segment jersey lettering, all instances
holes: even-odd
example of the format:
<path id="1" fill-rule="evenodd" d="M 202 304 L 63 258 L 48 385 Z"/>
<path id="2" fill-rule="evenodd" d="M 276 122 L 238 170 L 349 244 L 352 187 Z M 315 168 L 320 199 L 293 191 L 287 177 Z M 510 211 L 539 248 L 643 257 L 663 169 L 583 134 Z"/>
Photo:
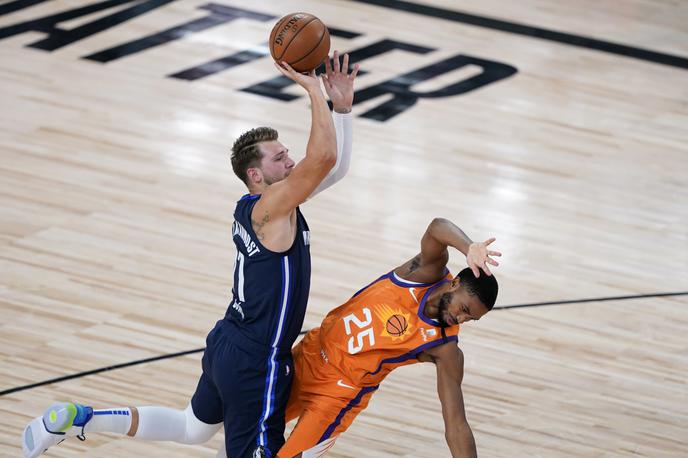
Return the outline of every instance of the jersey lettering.
<path id="1" fill-rule="evenodd" d="M 344 317 L 343 319 L 346 333 L 349 337 L 348 342 L 348 350 L 351 355 L 355 354 L 361 351 L 364 346 L 364 338 L 368 338 L 371 347 L 375 345 L 375 338 L 372 326 L 366 329 L 362 329 L 372 324 L 372 315 L 369 309 L 364 307 L 362 310 L 365 320 L 363 321 L 358 319 L 353 313 Z M 354 323 L 358 328 L 363 330 L 356 334 L 356 345 L 354 342 L 354 336 L 351 336 L 352 332 L 351 323 Z"/>
<path id="2" fill-rule="evenodd" d="M 234 220 L 233 227 L 233 236 L 238 236 L 242 240 L 250 258 L 252 256 L 255 254 L 260 252 L 260 250 L 254 241 L 252 240 L 250 235 L 246 229 L 238 222 Z"/>

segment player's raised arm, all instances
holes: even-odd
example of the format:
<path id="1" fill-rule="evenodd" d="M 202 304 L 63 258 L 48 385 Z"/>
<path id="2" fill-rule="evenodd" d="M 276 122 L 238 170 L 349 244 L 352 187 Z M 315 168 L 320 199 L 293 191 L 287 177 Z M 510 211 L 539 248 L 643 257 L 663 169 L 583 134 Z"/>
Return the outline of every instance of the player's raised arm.
<path id="1" fill-rule="evenodd" d="M 464 360 L 463 353 L 453 341 L 430 349 L 425 352 L 432 360 L 436 364 L 438 393 L 442 408 L 442 412 L 445 426 L 445 437 L 453 458 L 472 458 L 477 457 L 477 451 L 474 436 L 466 418 L 461 386 L 464 372 Z"/>
<path id="2" fill-rule="evenodd" d="M 311 198 L 340 181 L 348 172 L 351 159 L 353 139 L 353 121 L 351 112 L 354 98 L 354 82 L 359 69 L 359 64 L 354 65 L 351 73 L 349 73 L 349 55 L 345 53 L 340 66 L 338 51 L 335 50 L 331 65 L 329 58 L 325 62 L 326 73 L 322 76 L 325 89 L 332 103 L 333 110 L 332 115 L 336 133 L 337 153 L 337 160 L 335 165 L 330 171 L 327 176 L 310 196 Z"/>
<path id="3" fill-rule="evenodd" d="M 421 252 L 415 257 L 396 269 L 396 273 L 409 280 L 423 282 L 429 282 L 436 281 L 444 275 L 446 266 L 449 258 L 448 247 L 453 247 L 465 255 L 468 265 L 477 278 L 480 274 L 480 268 L 484 270 L 486 274 L 492 275 L 486 264 L 497 266 L 497 262 L 490 257 L 495 256 L 501 256 L 500 252 L 488 250 L 487 246 L 494 242 L 494 237 L 482 242 L 473 242 L 460 228 L 450 221 L 444 218 L 435 218 L 429 225 L 421 240 Z"/>
<path id="4" fill-rule="evenodd" d="M 307 75 L 295 72 L 288 64 L 276 65 L 282 73 L 303 87 L 309 95 L 312 115 L 310 137 L 307 145 L 305 158 L 299 162 L 285 179 L 268 187 L 264 192 L 255 210 L 260 215 L 267 213 L 271 218 L 275 219 L 289 215 L 299 205 L 305 201 L 327 175 L 336 162 L 337 150 L 334 124 L 326 100 L 314 71 Z"/>

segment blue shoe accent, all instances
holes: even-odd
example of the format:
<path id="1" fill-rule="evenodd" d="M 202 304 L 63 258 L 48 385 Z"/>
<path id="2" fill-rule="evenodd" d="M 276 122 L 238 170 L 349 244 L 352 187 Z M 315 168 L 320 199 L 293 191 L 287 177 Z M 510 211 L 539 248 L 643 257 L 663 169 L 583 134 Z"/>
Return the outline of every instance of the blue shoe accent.
<path id="1" fill-rule="evenodd" d="M 77 411 L 76 415 L 73 421 L 73 426 L 77 426 L 82 427 L 86 425 L 90 420 L 93 416 L 93 408 L 91 407 L 78 404 L 75 404 Z"/>

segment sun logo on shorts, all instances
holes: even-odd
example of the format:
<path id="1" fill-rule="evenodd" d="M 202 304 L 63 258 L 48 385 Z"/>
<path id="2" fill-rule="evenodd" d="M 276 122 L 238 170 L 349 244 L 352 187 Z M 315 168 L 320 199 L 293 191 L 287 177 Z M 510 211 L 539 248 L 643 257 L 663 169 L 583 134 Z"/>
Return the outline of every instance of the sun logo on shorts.
<path id="1" fill-rule="evenodd" d="M 375 310 L 377 315 L 385 325 L 382 330 L 380 336 L 385 337 L 389 337 L 395 340 L 402 340 L 405 333 L 410 330 L 410 314 L 402 311 L 398 309 L 394 310 L 386 304 L 379 304 Z"/>

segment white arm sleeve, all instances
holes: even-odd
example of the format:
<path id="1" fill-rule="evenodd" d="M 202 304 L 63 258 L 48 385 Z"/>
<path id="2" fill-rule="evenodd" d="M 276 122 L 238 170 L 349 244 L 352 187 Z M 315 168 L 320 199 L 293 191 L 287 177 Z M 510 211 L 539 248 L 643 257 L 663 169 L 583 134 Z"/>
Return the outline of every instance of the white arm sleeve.
<path id="1" fill-rule="evenodd" d="M 333 111 L 332 115 L 336 133 L 337 151 L 337 159 L 336 163 L 329 173 L 309 197 L 309 199 L 341 180 L 347 173 L 349 169 L 352 151 L 352 126 L 353 122 L 351 113 L 342 114 Z"/>

